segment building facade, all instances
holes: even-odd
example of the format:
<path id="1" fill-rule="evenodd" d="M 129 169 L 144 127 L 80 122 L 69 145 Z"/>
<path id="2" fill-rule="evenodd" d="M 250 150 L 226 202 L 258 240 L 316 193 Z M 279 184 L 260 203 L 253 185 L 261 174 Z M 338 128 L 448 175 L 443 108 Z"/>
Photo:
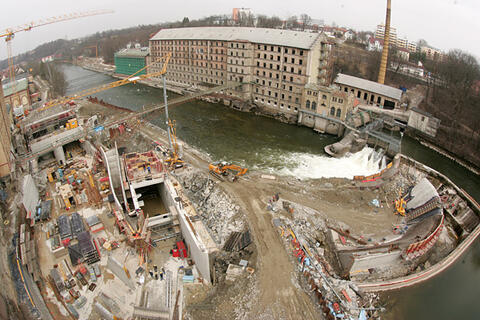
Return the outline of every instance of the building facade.
<path id="1" fill-rule="evenodd" d="M 147 58 L 149 55 L 149 48 L 127 48 L 119 51 L 115 53 L 114 57 L 115 67 L 115 74 L 130 75 L 135 73 L 147 65 Z M 146 74 L 146 70 L 142 70 L 136 75 Z"/>
<path id="2" fill-rule="evenodd" d="M 375 38 L 382 39 L 384 39 L 385 33 L 385 25 L 383 24 L 378 24 L 375 33 Z M 395 45 L 397 44 L 397 32 L 396 28 L 392 27 L 390 27 L 390 44 Z"/>
<path id="3" fill-rule="evenodd" d="M 4 95 L 5 103 L 11 106 L 11 108 L 15 108 L 21 106 L 28 107 L 31 105 L 31 101 L 29 91 L 29 84 L 27 78 L 23 78 L 15 81 L 15 83 L 11 82 L 7 83 L 8 84 L 3 85 L 3 91 Z"/>
<path id="4" fill-rule="evenodd" d="M 218 86 L 234 82 L 239 82 L 244 84 L 233 89 L 227 89 L 222 92 L 228 99 L 237 99 L 257 106 L 273 114 L 283 114 L 291 118 L 296 117 L 301 104 L 304 87 L 308 82 L 327 86 L 331 80 L 332 61 L 330 53 L 332 46 L 323 34 L 296 31 L 259 28 L 233 27 L 201 27 L 197 28 L 165 29 L 161 30 L 150 39 L 151 59 L 157 59 L 168 53 L 172 54 L 166 76 L 167 84 L 185 88 L 196 88 Z M 149 73 L 161 70 L 162 62 L 154 63 Z"/>
<path id="5" fill-rule="evenodd" d="M 0 179 L 5 177 L 10 174 L 10 168 L 11 164 L 10 161 L 11 139 L 10 122 L 10 118 L 7 112 L 6 105 L 4 101 L 3 90 L 3 86 L 0 85 L 0 141 L 1 145 L 0 152 Z"/>
<path id="6" fill-rule="evenodd" d="M 443 56 L 442 50 L 441 52 L 440 50 L 427 46 L 424 46 L 420 47 L 420 52 L 425 54 L 427 59 L 434 60 L 441 60 Z"/>
<path id="7" fill-rule="evenodd" d="M 351 113 L 354 107 L 354 98 L 352 94 L 338 90 L 339 89 L 313 84 L 307 84 L 304 89 L 302 100 L 302 105 L 299 111 L 298 123 L 308 127 L 312 127 L 315 131 L 337 135 L 343 134 L 344 127 L 339 122 L 345 122 L 349 113 Z"/>
<path id="8" fill-rule="evenodd" d="M 353 94 L 354 97 L 366 104 L 372 105 L 376 105 L 385 109 L 393 109 L 399 106 L 402 95 L 402 90 L 375 82 L 343 74 L 338 74 L 334 82 L 343 92 Z"/>

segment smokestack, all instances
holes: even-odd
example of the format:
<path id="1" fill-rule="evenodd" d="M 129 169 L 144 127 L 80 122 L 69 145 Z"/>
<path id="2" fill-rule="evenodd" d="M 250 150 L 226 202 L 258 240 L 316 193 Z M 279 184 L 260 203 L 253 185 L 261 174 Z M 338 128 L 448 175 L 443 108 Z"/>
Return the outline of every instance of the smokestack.
<path id="1" fill-rule="evenodd" d="M 378 78 L 378 83 L 383 84 L 384 84 L 385 80 L 385 76 L 387 67 L 388 56 L 390 37 L 390 28 L 391 6 L 391 0 L 387 0 L 386 20 L 385 24 L 384 41 L 380 66 Z"/>

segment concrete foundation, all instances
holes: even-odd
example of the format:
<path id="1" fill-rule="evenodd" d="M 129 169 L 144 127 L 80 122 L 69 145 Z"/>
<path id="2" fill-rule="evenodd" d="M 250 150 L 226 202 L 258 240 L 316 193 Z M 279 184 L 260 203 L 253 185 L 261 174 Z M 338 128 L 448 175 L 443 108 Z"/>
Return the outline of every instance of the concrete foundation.
<path id="1" fill-rule="evenodd" d="M 63 146 L 58 146 L 60 147 L 55 148 L 53 152 L 54 152 L 54 154 L 55 158 L 60 165 L 62 165 L 66 163 L 65 152 L 64 154 Z"/>

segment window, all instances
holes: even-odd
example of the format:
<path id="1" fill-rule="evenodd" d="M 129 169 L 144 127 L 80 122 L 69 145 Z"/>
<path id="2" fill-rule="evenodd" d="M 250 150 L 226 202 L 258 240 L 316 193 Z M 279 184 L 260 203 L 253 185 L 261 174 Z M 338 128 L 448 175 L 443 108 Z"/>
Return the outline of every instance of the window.
<path id="1" fill-rule="evenodd" d="M 310 100 L 307 100 L 306 103 L 306 105 L 305 105 L 308 110 L 310 107 Z"/>
<path id="2" fill-rule="evenodd" d="M 357 98 L 361 98 L 361 91 L 358 91 L 357 94 Z"/>
<path id="3" fill-rule="evenodd" d="M 316 110 L 316 107 L 317 105 L 315 101 L 313 101 L 312 104 L 312 110 Z"/>
<path id="4" fill-rule="evenodd" d="M 327 96 L 326 95 L 322 95 L 322 99 L 325 99 L 323 100 L 327 99 Z"/>
<path id="5" fill-rule="evenodd" d="M 291 58 L 291 63 L 294 64 L 295 63 L 295 59 L 293 58 Z"/>
<path id="6" fill-rule="evenodd" d="M 299 103 L 299 98 L 297 97 L 295 97 L 295 103 L 299 104 L 297 103 Z"/>
<path id="7" fill-rule="evenodd" d="M 333 116 L 335 115 L 335 108 L 333 107 L 331 107 L 330 111 L 330 115 Z"/>
<path id="8" fill-rule="evenodd" d="M 348 88 L 346 86 L 344 89 L 345 92 L 348 92 Z"/>
<path id="9" fill-rule="evenodd" d="M 343 103 L 343 99 L 338 99 L 338 103 L 342 104 Z"/>
<path id="10" fill-rule="evenodd" d="M 381 103 L 381 99 L 380 95 L 377 99 L 377 103 L 380 104 Z"/>
<path id="11" fill-rule="evenodd" d="M 295 54 L 295 49 L 292 49 L 292 54 Z"/>
<path id="12" fill-rule="evenodd" d="M 284 57 L 284 62 L 287 62 L 287 57 Z"/>
<path id="13" fill-rule="evenodd" d="M 340 118 L 341 116 L 341 110 L 342 109 L 338 108 L 336 113 L 336 117 Z"/>

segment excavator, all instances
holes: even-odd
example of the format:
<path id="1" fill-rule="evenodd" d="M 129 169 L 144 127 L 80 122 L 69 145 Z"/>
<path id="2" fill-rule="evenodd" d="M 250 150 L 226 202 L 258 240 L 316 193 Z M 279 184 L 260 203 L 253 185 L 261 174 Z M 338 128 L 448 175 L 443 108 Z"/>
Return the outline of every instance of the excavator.
<path id="1" fill-rule="evenodd" d="M 406 207 L 407 203 L 405 198 L 408 196 L 408 193 L 403 196 L 402 195 L 400 191 L 399 193 L 399 197 L 398 199 L 394 201 L 395 209 L 395 214 L 402 215 L 400 216 L 405 216 L 406 211 Z"/>
<path id="2" fill-rule="evenodd" d="M 229 177 L 227 176 L 232 175 L 231 182 L 237 181 L 238 177 L 245 175 L 247 173 L 248 169 L 223 161 L 218 161 L 220 162 L 216 162 L 209 164 L 209 172 L 215 177 L 221 180 L 224 180 L 224 177 Z"/>

